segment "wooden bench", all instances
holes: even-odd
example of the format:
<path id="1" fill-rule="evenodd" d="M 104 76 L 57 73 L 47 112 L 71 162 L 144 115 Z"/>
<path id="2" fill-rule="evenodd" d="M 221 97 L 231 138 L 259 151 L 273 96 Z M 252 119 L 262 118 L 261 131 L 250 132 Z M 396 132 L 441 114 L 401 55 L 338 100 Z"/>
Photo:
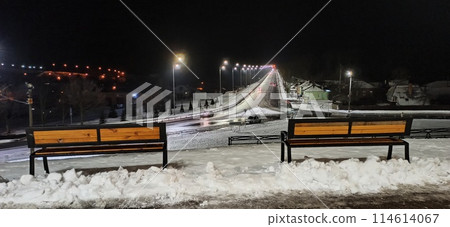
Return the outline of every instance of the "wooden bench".
<path id="1" fill-rule="evenodd" d="M 392 155 L 392 150 L 394 145 L 401 145 L 405 146 L 405 159 L 409 161 L 409 144 L 401 138 L 408 135 L 411 130 L 412 119 L 396 118 L 398 119 L 374 119 L 352 118 L 336 118 L 332 119 L 290 119 L 288 125 L 288 131 L 281 131 L 281 161 L 284 162 L 285 146 L 287 146 L 287 154 L 288 162 L 292 162 L 291 148 L 296 147 L 326 147 L 349 146 L 388 146 L 387 160 L 391 159 Z"/>
<path id="2" fill-rule="evenodd" d="M 150 127 L 132 124 L 83 126 L 67 127 L 40 127 L 28 128 L 26 132 L 28 147 L 33 149 L 37 149 L 30 154 L 30 174 L 34 176 L 34 161 L 36 157 L 42 157 L 45 171 L 49 173 L 47 157 L 107 154 L 163 151 L 163 168 L 166 167 L 168 161 L 167 148 L 167 140 L 165 123 L 155 123 Z"/>

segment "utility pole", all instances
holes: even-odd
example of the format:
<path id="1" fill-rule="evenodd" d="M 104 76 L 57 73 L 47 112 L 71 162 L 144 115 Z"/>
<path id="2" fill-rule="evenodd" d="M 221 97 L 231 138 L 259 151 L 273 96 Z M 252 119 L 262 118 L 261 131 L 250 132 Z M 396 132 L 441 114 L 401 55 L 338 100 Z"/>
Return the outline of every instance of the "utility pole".
<path id="1" fill-rule="evenodd" d="M 338 91 L 339 95 L 341 92 L 341 80 L 342 74 L 341 76 L 342 72 L 342 64 L 339 64 L 339 80 Z"/>
<path id="2" fill-rule="evenodd" d="M 26 84 L 28 91 L 27 89 L 27 94 L 28 100 L 27 98 L 27 103 L 29 106 L 29 127 L 31 128 L 33 125 L 33 121 L 32 104 L 33 104 L 32 91 L 34 88 L 34 86 L 30 83 L 26 82 L 25 84 Z M 34 152 L 34 148 L 30 148 L 30 154 L 33 154 Z"/>
<path id="3" fill-rule="evenodd" d="M 26 82 L 26 85 L 28 89 L 27 92 L 27 96 L 28 98 L 27 103 L 29 106 L 29 127 L 32 127 L 33 125 L 33 119 L 32 108 L 33 100 L 32 95 L 32 91 L 34 88 L 34 86 L 30 83 Z"/>

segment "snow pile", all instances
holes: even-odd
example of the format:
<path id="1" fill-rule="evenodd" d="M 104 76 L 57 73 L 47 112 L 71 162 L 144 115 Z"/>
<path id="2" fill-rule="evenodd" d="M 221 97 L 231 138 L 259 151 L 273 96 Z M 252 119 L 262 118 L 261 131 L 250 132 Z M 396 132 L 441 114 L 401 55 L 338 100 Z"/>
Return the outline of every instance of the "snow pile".
<path id="1" fill-rule="evenodd" d="M 450 161 L 437 158 L 422 159 L 414 157 L 411 164 L 404 160 L 380 161 L 378 157 L 372 156 L 363 162 L 356 159 L 351 159 L 340 162 L 331 161 L 326 163 L 310 159 L 300 163 L 284 164 L 275 163 L 269 166 L 262 166 L 258 169 L 244 167 L 228 169 L 222 169 L 209 162 L 202 168 L 196 170 L 168 168 L 162 171 L 158 168 L 152 167 L 146 170 L 139 170 L 133 173 L 121 168 L 116 171 L 106 172 L 85 176 L 73 169 L 62 173 L 52 173 L 45 177 L 41 176 L 35 177 L 26 174 L 18 180 L 13 180 L 7 183 L 0 183 L 0 203 L 20 206 L 20 204 L 31 204 L 41 207 L 78 207 L 87 201 L 128 200 L 145 200 L 161 204 L 168 204 L 185 201 L 190 199 L 210 197 L 237 199 L 250 196 L 257 197 L 278 193 L 289 193 L 293 190 L 310 193 L 305 190 L 341 194 L 378 192 L 384 189 L 395 189 L 400 185 L 444 184 L 450 180 Z"/>

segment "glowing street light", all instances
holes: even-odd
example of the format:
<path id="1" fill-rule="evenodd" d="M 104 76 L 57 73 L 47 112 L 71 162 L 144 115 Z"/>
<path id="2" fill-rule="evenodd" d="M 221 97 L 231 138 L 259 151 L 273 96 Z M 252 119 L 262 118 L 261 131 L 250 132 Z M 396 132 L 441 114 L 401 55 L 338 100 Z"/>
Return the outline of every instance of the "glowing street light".
<path id="1" fill-rule="evenodd" d="M 173 102 L 174 110 L 175 110 L 176 106 L 176 100 L 175 85 L 175 71 L 176 69 L 180 69 L 181 68 L 180 64 L 174 64 L 172 70 L 173 68 Z M 174 112 L 173 110 L 173 114 L 175 114 L 175 111 Z"/>
<path id="2" fill-rule="evenodd" d="M 349 87 L 348 102 L 348 112 L 350 115 L 351 103 L 351 94 L 352 82 L 353 72 L 350 70 L 348 70 L 347 69 L 346 74 L 349 78 L 350 79 L 349 82 Z"/>
<path id="3" fill-rule="evenodd" d="M 175 62 L 178 62 L 183 63 L 185 60 L 185 54 L 183 53 L 179 53 L 175 55 L 176 59 L 175 57 Z"/>
<path id="4" fill-rule="evenodd" d="M 225 65 L 229 64 L 227 63 L 229 62 L 225 60 L 223 63 L 225 64 L 223 65 L 219 68 L 219 92 L 222 93 L 222 83 L 221 79 L 222 75 L 222 71 L 226 69 Z"/>

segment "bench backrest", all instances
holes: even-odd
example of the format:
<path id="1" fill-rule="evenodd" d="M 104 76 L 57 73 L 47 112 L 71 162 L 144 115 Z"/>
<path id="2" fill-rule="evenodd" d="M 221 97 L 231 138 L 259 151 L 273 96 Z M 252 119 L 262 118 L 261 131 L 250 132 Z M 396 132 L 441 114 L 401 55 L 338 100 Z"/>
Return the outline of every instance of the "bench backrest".
<path id="1" fill-rule="evenodd" d="M 28 128 L 26 131 L 28 147 L 52 147 L 63 146 L 86 145 L 118 144 L 123 143 L 137 143 L 160 142 L 167 142 L 165 123 L 155 123 L 150 127 L 133 124 L 100 125 L 79 126 L 61 127 L 38 127 Z"/>
<path id="2" fill-rule="evenodd" d="M 376 119 L 354 118 L 332 118 L 330 119 L 289 119 L 288 134 L 288 138 L 307 138 L 330 137 L 359 137 L 382 136 L 398 136 L 400 137 L 409 135 L 411 131 L 412 119 L 408 118 L 382 118 Z"/>

